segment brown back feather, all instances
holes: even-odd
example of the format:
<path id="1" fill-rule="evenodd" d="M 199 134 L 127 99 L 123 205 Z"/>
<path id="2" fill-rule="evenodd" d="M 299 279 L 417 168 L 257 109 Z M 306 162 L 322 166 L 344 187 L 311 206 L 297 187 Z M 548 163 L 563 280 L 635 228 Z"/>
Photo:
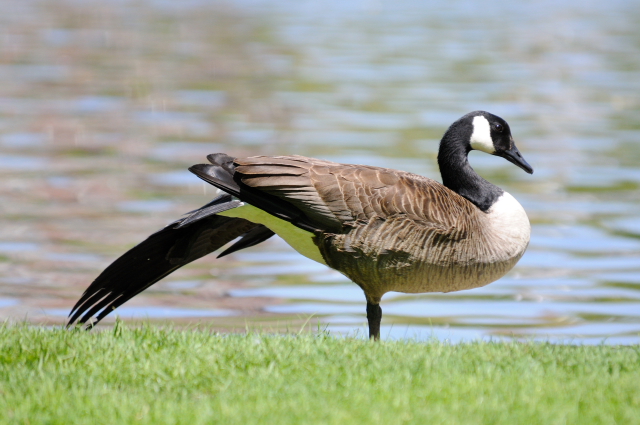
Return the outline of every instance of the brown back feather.
<path id="1" fill-rule="evenodd" d="M 377 217 L 387 219 L 402 216 L 419 223 L 423 226 L 451 236 L 465 230 L 456 228 L 459 223 L 458 216 L 474 216 L 478 211 L 470 202 L 434 180 L 406 172 L 370 166 L 343 164 L 299 156 L 258 157 L 235 159 L 236 171 L 244 184 L 276 196 L 296 206 L 314 223 L 329 232 L 342 233 L 356 226 L 356 222 L 367 222 Z"/>

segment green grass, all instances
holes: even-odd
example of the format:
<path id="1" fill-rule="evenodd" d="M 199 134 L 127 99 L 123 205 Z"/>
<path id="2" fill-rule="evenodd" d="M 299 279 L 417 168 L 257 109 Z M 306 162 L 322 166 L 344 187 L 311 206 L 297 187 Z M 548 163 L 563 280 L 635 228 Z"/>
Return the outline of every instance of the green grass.
<path id="1" fill-rule="evenodd" d="M 628 424 L 640 422 L 640 346 L 579 346 L 538 343 L 481 342 L 454 345 L 438 342 L 390 342 L 372 343 L 366 340 L 332 337 L 322 333 L 285 336 L 260 334 L 220 335 L 203 329 L 181 330 L 154 327 L 128 328 L 118 324 L 111 330 L 87 332 L 8 325 L 0 328 L 0 424 L 55 424 L 396 424 L 405 423 L 428 424 Z"/>

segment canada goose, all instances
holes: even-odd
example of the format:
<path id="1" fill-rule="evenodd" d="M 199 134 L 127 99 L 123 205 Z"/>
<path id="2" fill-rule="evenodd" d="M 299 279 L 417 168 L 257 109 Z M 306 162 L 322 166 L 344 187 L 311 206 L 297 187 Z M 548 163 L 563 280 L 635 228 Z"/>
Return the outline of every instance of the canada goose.
<path id="1" fill-rule="evenodd" d="M 68 324 L 87 322 L 95 316 L 92 326 L 122 304 L 177 269 L 238 239 L 217 257 L 258 244 L 277 234 L 301 254 L 341 272 L 362 288 L 366 298 L 370 339 L 379 339 L 381 315 L 380 299 L 388 291 L 409 293 L 448 292 L 481 287 L 505 275 L 520 259 L 529 243 L 530 224 L 524 209 L 511 195 L 479 176 L 468 163 L 468 153 L 475 149 L 504 158 L 531 174 L 534 170 L 524 159 L 515 145 L 507 122 L 487 112 L 477 111 L 464 116 L 452 124 L 441 140 L 438 157 L 443 183 L 403 171 L 360 165 L 342 164 L 300 156 L 264 156 L 234 158 L 222 153 L 207 156 L 211 164 L 193 165 L 189 170 L 223 192 L 214 200 L 150 236 L 107 267 L 87 289 L 71 311 Z"/>

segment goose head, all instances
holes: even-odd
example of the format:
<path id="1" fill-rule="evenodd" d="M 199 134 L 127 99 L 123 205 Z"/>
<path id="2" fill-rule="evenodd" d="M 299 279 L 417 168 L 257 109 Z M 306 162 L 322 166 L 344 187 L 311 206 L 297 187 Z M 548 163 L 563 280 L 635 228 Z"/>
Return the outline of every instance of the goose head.
<path id="1" fill-rule="evenodd" d="M 481 177 L 473 170 L 468 161 L 468 155 L 471 150 L 477 150 L 504 158 L 531 174 L 534 170 L 523 157 L 514 142 L 508 123 L 498 116 L 482 111 L 475 111 L 464 116 L 452 124 L 442 138 L 438 154 L 438 162 L 444 186 L 464 197 L 478 207 L 481 211 L 487 212 L 500 197 L 504 191 Z"/>
<path id="2" fill-rule="evenodd" d="M 502 157 L 532 175 L 533 169 L 523 157 L 519 151 L 513 139 L 508 123 L 498 116 L 482 111 L 477 111 L 466 115 L 462 120 L 470 131 L 470 135 L 468 141 L 468 151 L 473 150 L 479 150 L 493 155 Z M 468 124 L 466 123 L 470 123 L 470 129 Z"/>

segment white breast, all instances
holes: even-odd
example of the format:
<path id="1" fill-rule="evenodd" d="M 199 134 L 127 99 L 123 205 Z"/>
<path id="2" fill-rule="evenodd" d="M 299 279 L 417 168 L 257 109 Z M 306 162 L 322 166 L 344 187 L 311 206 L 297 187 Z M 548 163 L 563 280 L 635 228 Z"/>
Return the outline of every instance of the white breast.
<path id="1" fill-rule="evenodd" d="M 499 255 L 505 259 L 521 255 L 528 245 L 530 238 L 531 228 L 529 220 L 524 209 L 513 196 L 505 191 L 502 196 L 495 202 L 489 210 L 487 215 L 488 227 L 487 235 L 498 248 Z"/>

